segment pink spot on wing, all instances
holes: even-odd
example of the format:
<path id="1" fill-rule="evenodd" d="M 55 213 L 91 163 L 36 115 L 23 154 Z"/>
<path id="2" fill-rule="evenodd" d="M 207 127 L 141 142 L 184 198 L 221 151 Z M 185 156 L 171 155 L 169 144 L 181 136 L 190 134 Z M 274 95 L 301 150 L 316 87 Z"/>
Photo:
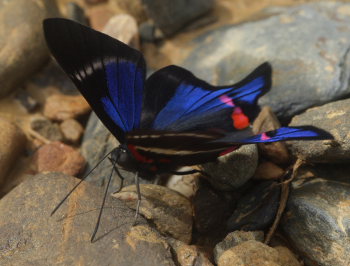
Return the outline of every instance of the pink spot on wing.
<path id="1" fill-rule="evenodd" d="M 225 94 L 219 97 L 220 101 L 224 103 L 229 106 L 234 107 L 235 105 L 232 99 L 226 95 Z"/>
<path id="2" fill-rule="evenodd" d="M 268 140 L 272 138 L 268 136 L 267 137 L 266 133 L 262 133 L 261 136 L 261 140 Z"/>

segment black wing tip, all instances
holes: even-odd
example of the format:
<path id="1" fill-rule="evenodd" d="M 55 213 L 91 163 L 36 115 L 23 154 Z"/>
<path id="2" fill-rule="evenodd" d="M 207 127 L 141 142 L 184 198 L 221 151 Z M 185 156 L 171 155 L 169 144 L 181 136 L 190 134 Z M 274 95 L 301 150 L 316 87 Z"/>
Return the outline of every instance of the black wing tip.
<path id="1" fill-rule="evenodd" d="M 290 127 L 293 128 L 305 130 L 309 130 L 317 133 L 318 136 L 309 137 L 315 140 L 333 140 L 334 138 L 334 136 L 332 134 L 325 130 L 314 126 L 307 125 L 305 126 Z"/>

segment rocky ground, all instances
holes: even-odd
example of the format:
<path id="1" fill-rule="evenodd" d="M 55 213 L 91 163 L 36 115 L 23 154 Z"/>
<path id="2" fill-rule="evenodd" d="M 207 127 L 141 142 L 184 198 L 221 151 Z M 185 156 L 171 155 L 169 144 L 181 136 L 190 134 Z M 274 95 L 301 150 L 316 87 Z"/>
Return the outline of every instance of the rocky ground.
<path id="1" fill-rule="evenodd" d="M 54 1 L 36 0 L 0 0 L 0 255 L 0 265 L 247 265 L 345 265 L 350 265 L 350 98 L 350 3 L 337 1 L 273 0 L 254 1 L 234 0 L 204 0 L 182 1 L 160 0 L 57 0 L 57 6 Z M 78 188 L 52 217 L 50 212 L 69 191 L 105 154 L 118 145 L 117 141 L 102 125 L 78 91 L 50 57 L 43 38 L 42 20 L 47 17 L 68 17 L 106 33 L 142 51 L 146 57 L 149 73 L 169 64 L 179 64 L 210 83 L 221 85 L 235 83 L 265 60 L 273 65 L 273 88 L 258 102 L 263 108 L 252 128 L 257 132 L 275 129 L 283 125 L 313 125 L 328 131 L 334 136 L 334 140 L 248 145 L 220 158 L 218 162 L 197 166 L 208 174 L 210 179 L 197 175 L 161 177 L 156 184 L 141 180 L 142 203 L 137 225 L 133 226 L 137 196 L 133 173 L 122 171 L 125 176 L 124 189 L 116 194 L 120 184 L 118 177 L 113 180 L 94 243 L 90 243 L 111 165 L 106 159 Z"/>

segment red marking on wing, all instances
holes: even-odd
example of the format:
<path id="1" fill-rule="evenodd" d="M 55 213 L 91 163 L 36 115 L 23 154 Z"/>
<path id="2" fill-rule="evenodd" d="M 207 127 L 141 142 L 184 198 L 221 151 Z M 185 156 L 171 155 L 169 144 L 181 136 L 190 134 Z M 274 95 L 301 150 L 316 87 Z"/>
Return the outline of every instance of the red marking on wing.
<path id="1" fill-rule="evenodd" d="M 272 137 L 267 136 L 267 134 L 266 133 L 262 133 L 261 136 L 261 140 L 267 140 L 271 138 Z"/>
<path id="2" fill-rule="evenodd" d="M 243 129 L 249 126 L 249 118 L 245 115 L 240 107 L 235 107 L 233 112 L 231 116 L 232 120 L 233 120 L 233 124 L 236 129 Z"/>
<path id="3" fill-rule="evenodd" d="M 150 159 L 140 154 L 136 149 L 134 145 L 129 144 L 128 147 L 131 152 L 137 161 L 145 163 L 151 163 L 155 161 L 152 159 Z"/>
<path id="4" fill-rule="evenodd" d="M 221 156 L 222 156 L 227 154 L 235 150 L 239 147 L 241 146 L 234 146 L 232 147 L 231 147 L 225 150 L 218 155 Z"/>

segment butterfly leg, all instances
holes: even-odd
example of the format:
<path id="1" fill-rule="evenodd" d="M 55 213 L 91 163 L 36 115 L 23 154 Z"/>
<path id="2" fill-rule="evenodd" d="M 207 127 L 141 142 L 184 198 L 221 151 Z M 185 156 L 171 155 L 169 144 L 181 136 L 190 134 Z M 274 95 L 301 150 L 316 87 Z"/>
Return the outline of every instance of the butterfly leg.
<path id="1" fill-rule="evenodd" d="M 91 237 L 91 242 L 94 242 L 94 239 L 99 227 L 100 222 L 103 210 L 103 209 L 105 202 L 108 190 L 113 174 L 115 167 L 116 162 L 114 162 L 113 165 L 113 167 L 106 186 L 103 199 L 100 210 L 97 221 L 95 227 L 95 228 Z"/>
<path id="2" fill-rule="evenodd" d="M 136 172 L 135 177 L 135 181 L 137 192 L 137 197 L 138 195 L 136 210 L 133 226 L 136 225 L 137 220 L 139 212 L 139 209 L 141 201 L 141 196 L 139 182 L 138 172 Z"/>
<path id="3" fill-rule="evenodd" d="M 124 179 L 125 179 L 121 174 L 117 166 L 116 167 L 116 162 L 113 161 L 112 158 L 109 157 L 108 159 L 109 159 L 113 166 L 115 171 L 120 179 L 120 185 L 118 189 L 114 192 L 112 194 L 120 192 L 124 186 Z"/>

